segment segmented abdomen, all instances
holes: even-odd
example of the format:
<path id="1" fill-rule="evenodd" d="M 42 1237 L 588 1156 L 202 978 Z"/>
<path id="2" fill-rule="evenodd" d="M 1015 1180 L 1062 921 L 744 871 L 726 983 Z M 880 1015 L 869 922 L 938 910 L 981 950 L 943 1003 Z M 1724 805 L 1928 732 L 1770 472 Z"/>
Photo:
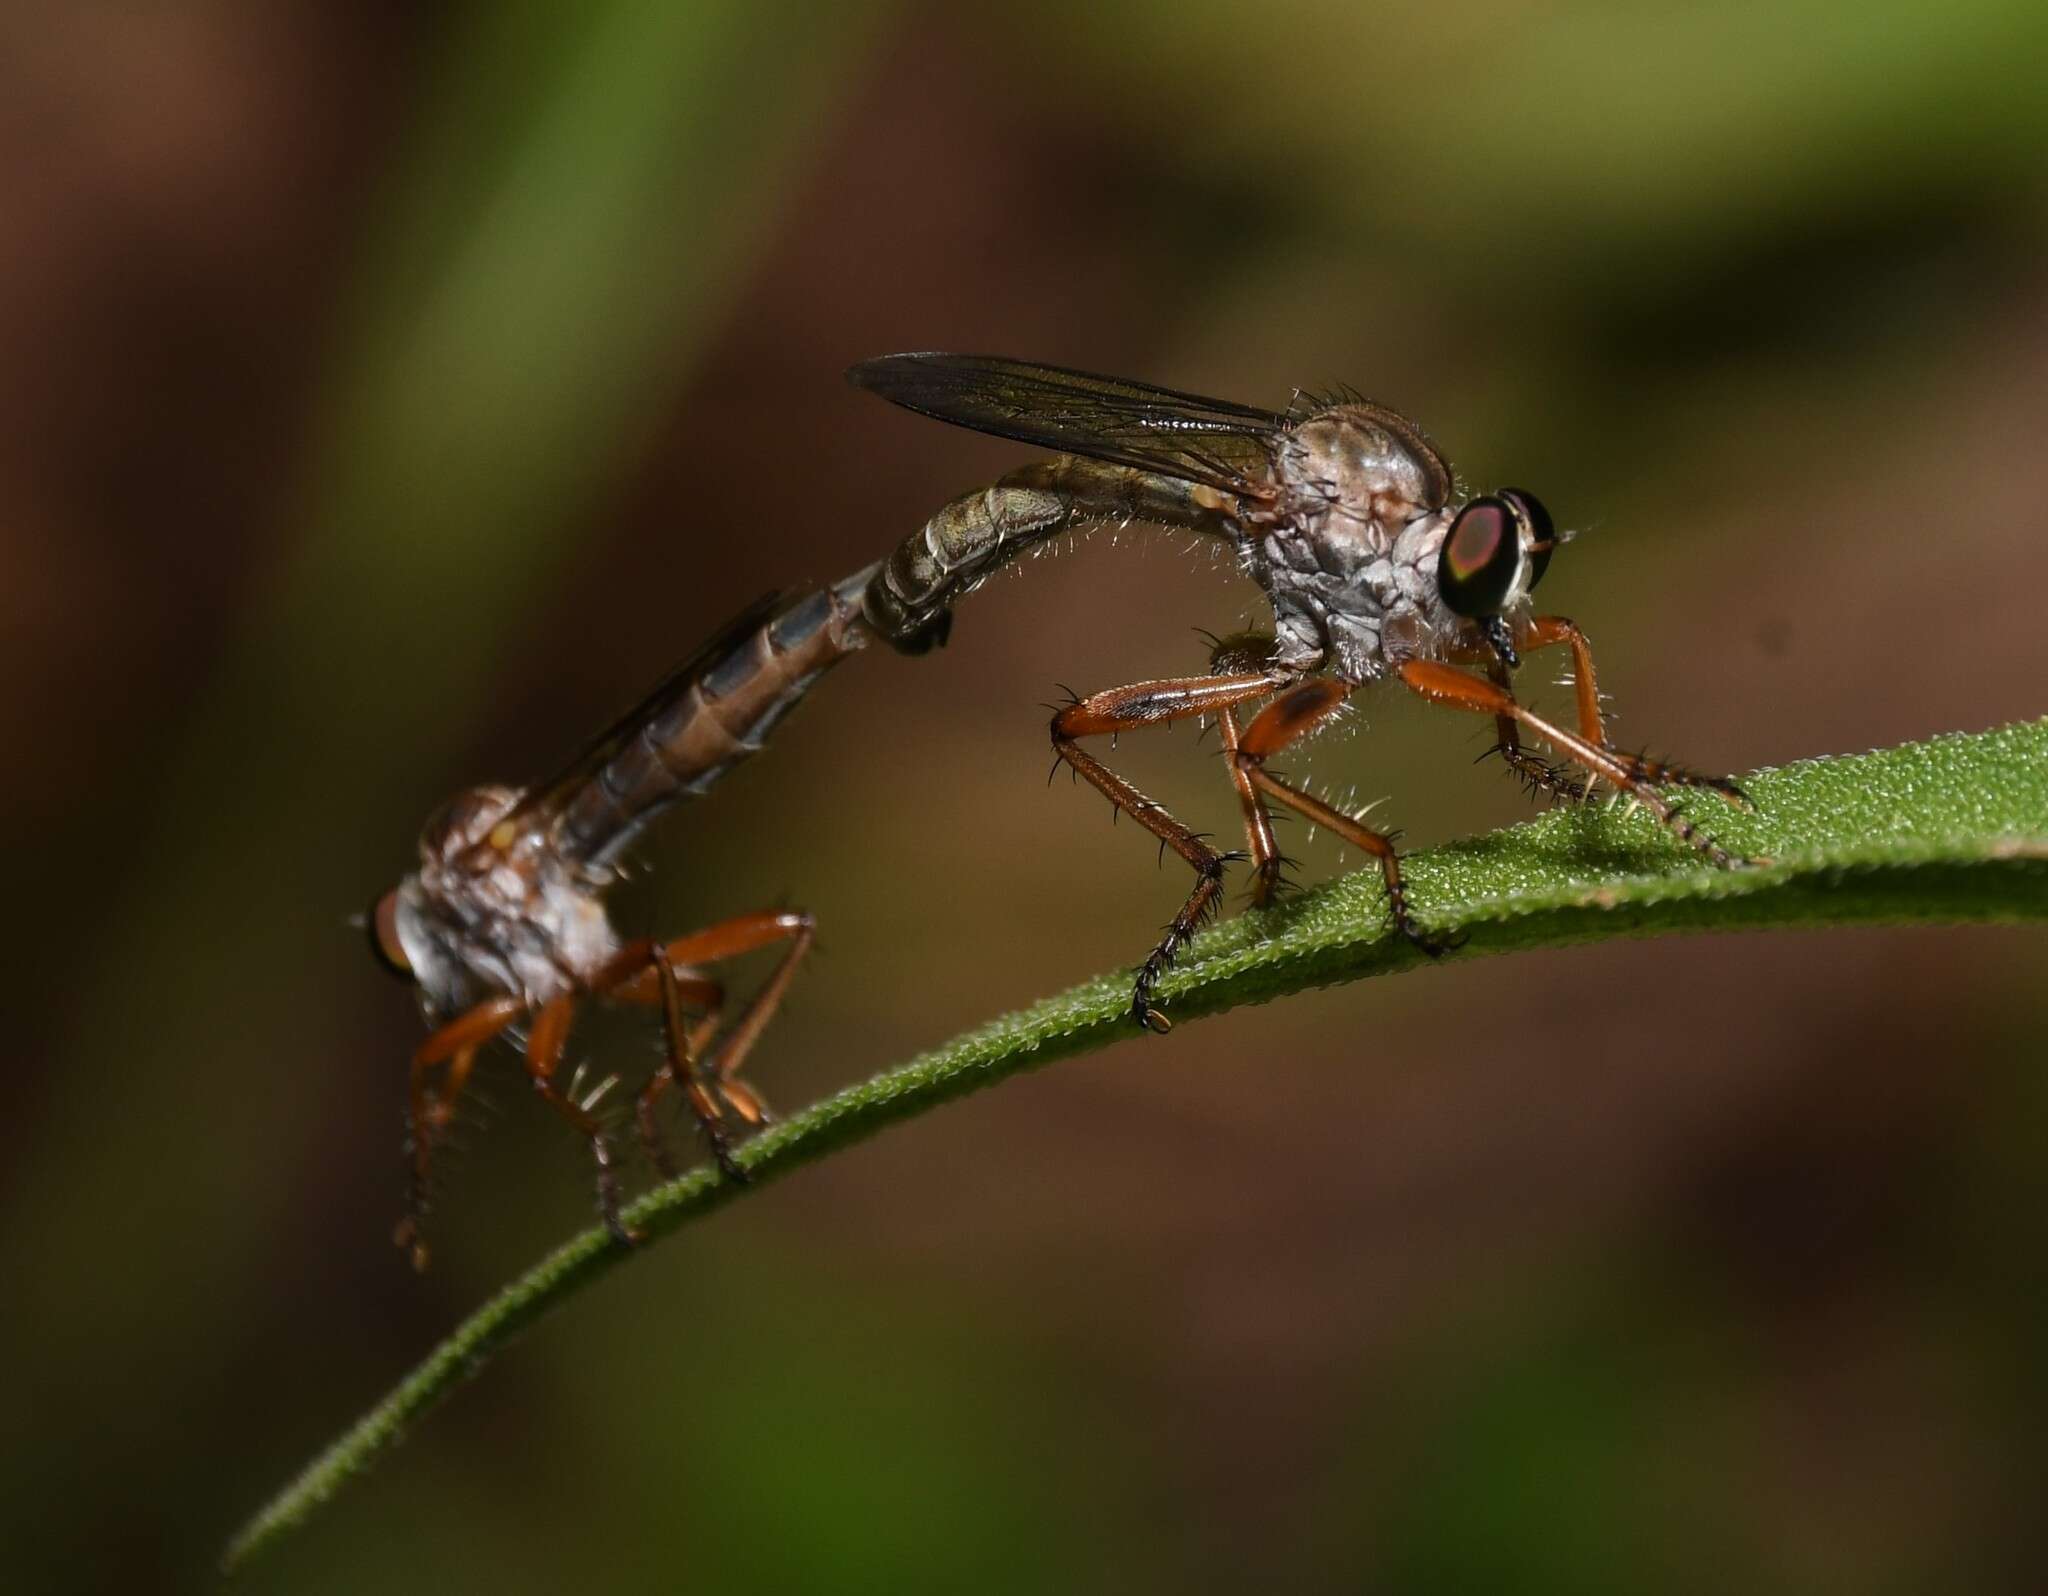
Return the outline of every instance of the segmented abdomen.
<path id="1" fill-rule="evenodd" d="M 1180 528 L 1235 540 L 1237 504 L 1218 490 L 1167 476 L 1072 456 L 1060 456 L 1013 471 L 991 486 L 950 502 L 891 554 L 866 592 L 865 613 L 874 631 L 902 653 L 922 653 L 945 639 L 954 602 L 1028 549 L 1066 530 L 1107 523 L 1141 522 Z"/>
<path id="2" fill-rule="evenodd" d="M 738 763 L 760 750 L 775 725 L 801 700 L 823 672 L 865 644 L 867 631 L 861 615 L 862 596 L 878 567 L 870 566 L 832 587 L 780 607 L 757 624 L 729 638 L 648 705 L 645 722 L 628 728 L 615 748 L 561 800 L 555 834 L 564 853 L 594 866 L 605 866 L 655 816 L 680 799 L 705 792 Z"/>

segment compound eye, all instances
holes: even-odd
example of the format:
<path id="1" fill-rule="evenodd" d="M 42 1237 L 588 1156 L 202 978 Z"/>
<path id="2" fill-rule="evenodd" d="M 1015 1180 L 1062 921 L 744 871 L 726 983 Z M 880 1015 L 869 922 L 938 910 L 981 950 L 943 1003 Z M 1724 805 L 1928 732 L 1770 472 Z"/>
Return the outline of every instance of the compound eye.
<path id="1" fill-rule="evenodd" d="M 413 972 L 398 933 L 397 918 L 398 894 L 395 888 L 380 897 L 372 907 L 365 922 L 371 953 L 380 965 L 395 977 L 409 981 L 413 979 Z"/>
<path id="2" fill-rule="evenodd" d="M 1532 495 L 1520 490 L 1504 489 L 1498 496 L 1518 512 L 1525 526 L 1530 559 L 1529 588 L 1533 589 L 1542 580 L 1557 540 L 1553 522 L 1547 509 Z"/>
<path id="3" fill-rule="evenodd" d="M 1441 548 L 1438 575 L 1439 590 L 1447 607 L 1462 617 L 1478 619 L 1499 614 L 1505 606 L 1520 566 L 1522 556 L 1516 510 L 1504 497 L 1488 496 L 1473 500 L 1459 512 Z"/>

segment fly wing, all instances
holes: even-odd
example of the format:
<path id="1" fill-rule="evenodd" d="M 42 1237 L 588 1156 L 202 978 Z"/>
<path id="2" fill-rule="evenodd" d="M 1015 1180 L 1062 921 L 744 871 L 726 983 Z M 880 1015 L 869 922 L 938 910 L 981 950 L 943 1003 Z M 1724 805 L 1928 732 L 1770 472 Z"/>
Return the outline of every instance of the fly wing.
<path id="1" fill-rule="evenodd" d="M 781 601 L 781 594 L 770 591 L 733 618 L 682 663 L 673 669 L 654 689 L 597 737 L 556 777 L 531 789 L 518 808 L 525 813 L 559 814 L 586 784 L 598 778 L 630 741 L 656 722 L 716 665 L 765 625 Z"/>
<path id="2" fill-rule="evenodd" d="M 929 352 L 896 354 L 865 361 L 849 369 L 848 380 L 912 411 L 996 436 L 1204 484 L 1238 495 L 1269 493 L 1273 446 L 1290 422 L 1284 414 L 1107 376 L 998 357 Z"/>

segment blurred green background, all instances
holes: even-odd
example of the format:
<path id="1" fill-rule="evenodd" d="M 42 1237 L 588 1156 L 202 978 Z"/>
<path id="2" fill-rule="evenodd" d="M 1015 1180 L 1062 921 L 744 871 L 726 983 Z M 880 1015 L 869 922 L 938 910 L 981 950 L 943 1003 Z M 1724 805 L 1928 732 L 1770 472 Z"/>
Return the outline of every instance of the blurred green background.
<path id="1" fill-rule="evenodd" d="M 839 382 L 850 361 L 898 348 L 991 349 L 1263 402 L 1342 381 L 1420 416 L 1475 484 L 1526 484 L 1584 536 L 1544 589 L 1594 635 L 1622 740 L 1730 770 L 2041 714 L 2048 556 L 2048 10 L 2023 2 L 1369 7 L 1329 0 L 992 6 L 218 3 L 14 9 L 0 23 L 0 708 L 10 760 L 9 1110 L 0 1120 L 0 1340 L 11 1374 L 0 1532 L 10 1590 L 198 1587 L 229 1530 L 495 1284 L 590 1216 L 582 1155 L 495 1061 L 497 1116 L 452 1175 L 424 1281 L 390 1247 L 410 1010 L 346 921 L 408 865 L 420 820 L 459 785 L 539 777 L 745 599 L 841 575 L 1025 452 L 892 412 Z M 1048 1071 L 895 1131 L 670 1241 L 517 1347 L 245 1583 L 253 1590 L 1901 1590 L 2039 1588 L 2048 1277 L 2042 937 L 1976 929 L 1641 943 L 1458 966 L 1241 1012 Z M 755 1075 L 791 1106 L 1142 949 L 1184 887 L 1090 796 L 1045 784 L 1044 699 L 1200 665 L 1194 633 L 1258 613 L 1236 576 L 1136 532 L 991 583 L 935 658 L 855 660 L 731 783 L 660 831 L 621 920 L 671 932 L 774 901 L 808 905 L 825 936 Z M 1525 813 L 1476 722 L 1377 700 L 1313 767 L 1424 843 Z M 1190 734 L 1125 740 L 1125 768 L 1193 819 L 1229 828 L 1230 798 Z M 582 1032 L 594 1058 L 645 1056 L 644 1031 Z"/>

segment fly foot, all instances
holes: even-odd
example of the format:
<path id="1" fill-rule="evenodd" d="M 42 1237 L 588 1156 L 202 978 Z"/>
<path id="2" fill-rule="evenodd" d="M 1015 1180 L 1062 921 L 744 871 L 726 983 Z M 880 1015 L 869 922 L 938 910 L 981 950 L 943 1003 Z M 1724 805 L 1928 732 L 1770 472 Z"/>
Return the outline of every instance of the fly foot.
<path id="1" fill-rule="evenodd" d="M 716 1164 L 725 1180 L 737 1185 L 749 1184 L 751 1178 L 747 1170 L 737 1161 L 730 1136 L 721 1122 L 714 1120 L 705 1122 L 704 1129 Z"/>
<path id="2" fill-rule="evenodd" d="M 393 1243 L 407 1254 L 409 1263 L 415 1272 L 424 1274 L 428 1267 L 430 1252 L 419 1225 L 414 1218 L 410 1216 L 400 1220 L 394 1228 Z"/>
<path id="3" fill-rule="evenodd" d="M 621 1211 L 621 1197 L 618 1173 L 608 1139 L 602 1133 L 592 1136 L 591 1142 L 596 1168 L 596 1187 L 599 1211 L 604 1227 L 616 1242 L 625 1247 L 637 1246 L 643 1237 L 624 1222 Z"/>
<path id="4" fill-rule="evenodd" d="M 1405 880 L 1395 871 L 1390 871 L 1387 878 L 1387 899 L 1389 915 L 1397 931 L 1412 945 L 1432 960 L 1438 960 L 1466 944 L 1470 937 L 1466 932 L 1435 933 L 1424 929 L 1414 918 L 1409 908 Z"/>
<path id="5" fill-rule="evenodd" d="M 1170 1021 L 1151 1002 L 1153 988 L 1215 909 L 1223 884 L 1226 864 L 1244 857 L 1235 853 L 1217 856 L 1213 855 L 1197 867 L 1197 882 L 1193 892 L 1166 930 L 1159 944 L 1139 967 L 1134 984 L 1131 1013 L 1138 1026 L 1161 1036 L 1171 1029 Z"/>
<path id="6" fill-rule="evenodd" d="M 1441 959 L 1448 954 L 1464 947 L 1469 940 L 1469 933 L 1462 931 L 1447 933 L 1430 933 L 1408 923 L 1400 927 L 1404 938 L 1433 961 Z"/>
<path id="7" fill-rule="evenodd" d="M 1295 861 L 1284 856 L 1275 855 L 1258 863 L 1253 872 L 1249 895 L 1249 901 L 1252 907 L 1261 909 L 1271 907 L 1282 895 L 1300 890 L 1299 884 L 1289 872 L 1295 867 Z"/>
<path id="8" fill-rule="evenodd" d="M 1162 958 L 1163 948 L 1154 952 L 1139 968 L 1134 985 L 1130 1012 L 1135 1023 L 1142 1029 L 1157 1035 L 1167 1034 L 1171 1029 L 1171 1021 L 1152 1003 L 1152 992 L 1157 980 L 1170 961 L 1170 957 Z"/>

